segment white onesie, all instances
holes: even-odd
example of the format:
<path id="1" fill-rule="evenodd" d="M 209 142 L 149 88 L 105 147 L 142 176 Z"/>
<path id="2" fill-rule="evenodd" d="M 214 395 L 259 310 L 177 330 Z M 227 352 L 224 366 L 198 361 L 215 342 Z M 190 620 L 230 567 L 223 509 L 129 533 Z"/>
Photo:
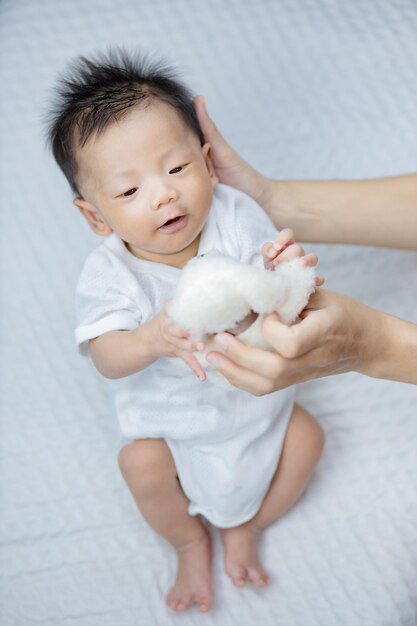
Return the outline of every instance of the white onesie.
<path id="1" fill-rule="evenodd" d="M 215 526 L 227 528 L 240 525 L 254 516 L 260 507 L 276 470 L 294 402 L 294 388 L 289 388 L 259 398 L 236 388 L 224 388 L 207 380 L 202 384 L 190 369 L 178 359 L 162 357 L 142 371 L 120 379 L 109 381 L 114 390 L 116 409 L 123 439 L 127 441 L 148 438 L 164 438 L 171 451 L 182 487 L 190 502 L 189 514 L 202 514 Z M 131 330 L 153 318 L 173 295 L 181 269 L 140 259 L 131 254 L 117 235 L 113 232 L 87 258 L 78 283 L 76 297 L 77 317 L 76 340 L 83 354 L 88 354 L 88 340 L 113 330 Z M 263 266 L 260 250 L 264 242 L 274 240 L 277 231 L 260 207 L 246 195 L 225 185 L 215 187 L 212 207 L 200 237 L 199 255 L 215 250 L 244 262 Z"/>

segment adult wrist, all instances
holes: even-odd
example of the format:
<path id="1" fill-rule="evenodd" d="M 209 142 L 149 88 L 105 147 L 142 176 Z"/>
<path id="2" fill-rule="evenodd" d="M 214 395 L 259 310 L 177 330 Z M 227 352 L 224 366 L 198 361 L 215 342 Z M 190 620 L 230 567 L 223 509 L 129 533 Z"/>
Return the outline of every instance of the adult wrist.
<path id="1" fill-rule="evenodd" d="M 372 326 L 368 324 L 370 341 L 368 347 L 366 358 L 361 369 L 362 373 L 372 377 L 417 384 L 417 325 L 385 313 L 374 311 Z"/>
<path id="2" fill-rule="evenodd" d="M 254 178 L 255 182 L 254 187 L 256 189 L 256 193 L 253 196 L 255 200 L 265 211 L 269 216 L 270 214 L 273 191 L 273 185 L 274 181 L 258 172 L 259 171 L 254 170 Z"/>
<path id="3" fill-rule="evenodd" d="M 296 238 L 300 240 L 307 240 L 307 237 L 302 238 L 309 225 L 312 218 L 303 208 L 297 193 L 297 181 L 274 180 L 263 177 L 264 179 L 260 185 L 261 191 L 260 198 L 258 201 L 276 227 L 280 230 L 287 227 L 292 228 L 295 232 Z"/>
<path id="4" fill-rule="evenodd" d="M 389 325 L 389 317 L 383 313 L 365 306 L 359 319 L 360 327 L 360 337 L 357 342 L 358 344 L 358 363 L 357 371 L 368 376 L 378 378 L 384 378 L 391 352 L 391 341 Z"/>
<path id="5" fill-rule="evenodd" d="M 379 378 L 404 382 L 413 384 L 417 384 L 417 325 L 388 314 L 379 313 L 380 323 L 380 347 L 378 355 L 369 361 L 365 374 Z"/>

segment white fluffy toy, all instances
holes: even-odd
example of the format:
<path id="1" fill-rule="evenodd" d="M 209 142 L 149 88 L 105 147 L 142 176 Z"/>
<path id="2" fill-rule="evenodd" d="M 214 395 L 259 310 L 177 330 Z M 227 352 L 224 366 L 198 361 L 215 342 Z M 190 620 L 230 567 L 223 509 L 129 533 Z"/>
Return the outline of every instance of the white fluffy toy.
<path id="1" fill-rule="evenodd" d="M 168 315 L 174 323 L 195 333 L 195 339 L 206 341 L 208 336 L 219 332 L 228 331 L 239 335 L 239 340 L 247 344 L 256 346 L 267 350 L 272 348 L 261 335 L 261 323 L 265 314 L 276 311 L 284 324 L 291 325 L 305 306 L 315 289 L 315 268 L 301 265 L 299 258 L 277 265 L 274 271 L 263 269 L 242 263 L 224 255 L 211 253 L 190 260 L 183 269 Z M 209 341 L 204 353 L 194 353 L 207 372 L 211 369 L 204 356 L 209 350 L 220 350 Z"/>

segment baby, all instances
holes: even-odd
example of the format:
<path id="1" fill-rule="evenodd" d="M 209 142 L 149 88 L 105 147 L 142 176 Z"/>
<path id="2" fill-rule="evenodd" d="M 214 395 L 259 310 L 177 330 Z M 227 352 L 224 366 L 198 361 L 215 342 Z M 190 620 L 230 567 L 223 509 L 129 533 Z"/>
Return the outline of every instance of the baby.
<path id="1" fill-rule="evenodd" d="M 204 140 L 196 118 L 190 93 L 168 70 L 118 51 L 92 60 L 81 58 L 61 84 L 49 134 L 53 152 L 75 195 L 74 202 L 94 232 L 106 238 L 87 258 L 77 288 L 77 341 L 83 354 L 90 353 L 98 372 L 114 381 L 115 404 L 123 439 L 118 464 L 143 517 L 156 532 L 172 544 L 178 555 L 177 578 L 165 601 L 169 607 L 180 612 L 195 603 L 203 613 L 212 606 L 211 538 L 205 519 L 221 529 L 226 571 L 238 588 L 250 582 L 259 587 L 268 584 L 268 576 L 259 559 L 257 544 L 260 533 L 289 509 L 301 495 L 320 457 L 324 440 L 323 432 L 312 416 L 294 402 L 294 388 L 259 397 L 209 382 L 194 353 L 204 349 L 204 344 L 170 322 L 168 300 L 172 297 L 182 268 L 191 258 L 215 250 L 244 262 L 272 268 L 277 263 L 301 256 L 300 263 L 312 266 L 318 261 L 314 255 L 304 256 L 289 230 L 277 232 L 258 204 L 242 193 L 218 183 L 210 157 L 210 146 Z M 186 374 L 172 357 L 180 357 L 188 366 Z"/>

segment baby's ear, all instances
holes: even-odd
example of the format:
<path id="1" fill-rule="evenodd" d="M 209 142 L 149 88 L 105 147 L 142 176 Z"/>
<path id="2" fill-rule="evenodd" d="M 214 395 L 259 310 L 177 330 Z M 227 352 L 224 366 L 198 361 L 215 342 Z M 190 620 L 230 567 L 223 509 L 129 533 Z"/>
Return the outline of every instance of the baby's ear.
<path id="1" fill-rule="evenodd" d="M 103 236 L 107 236 L 112 232 L 112 228 L 108 225 L 99 211 L 90 203 L 80 196 L 73 199 L 73 204 L 77 207 L 89 224 L 89 225 L 96 234 Z"/>
<path id="2" fill-rule="evenodd" d="M 213 187 L 219 183 L 219 180 L 216 174 L 210 153 L 211 147 L 210 143 L 205 143 L 202 147 L 202 151 L 203 157 L 205 161 Z"/>

